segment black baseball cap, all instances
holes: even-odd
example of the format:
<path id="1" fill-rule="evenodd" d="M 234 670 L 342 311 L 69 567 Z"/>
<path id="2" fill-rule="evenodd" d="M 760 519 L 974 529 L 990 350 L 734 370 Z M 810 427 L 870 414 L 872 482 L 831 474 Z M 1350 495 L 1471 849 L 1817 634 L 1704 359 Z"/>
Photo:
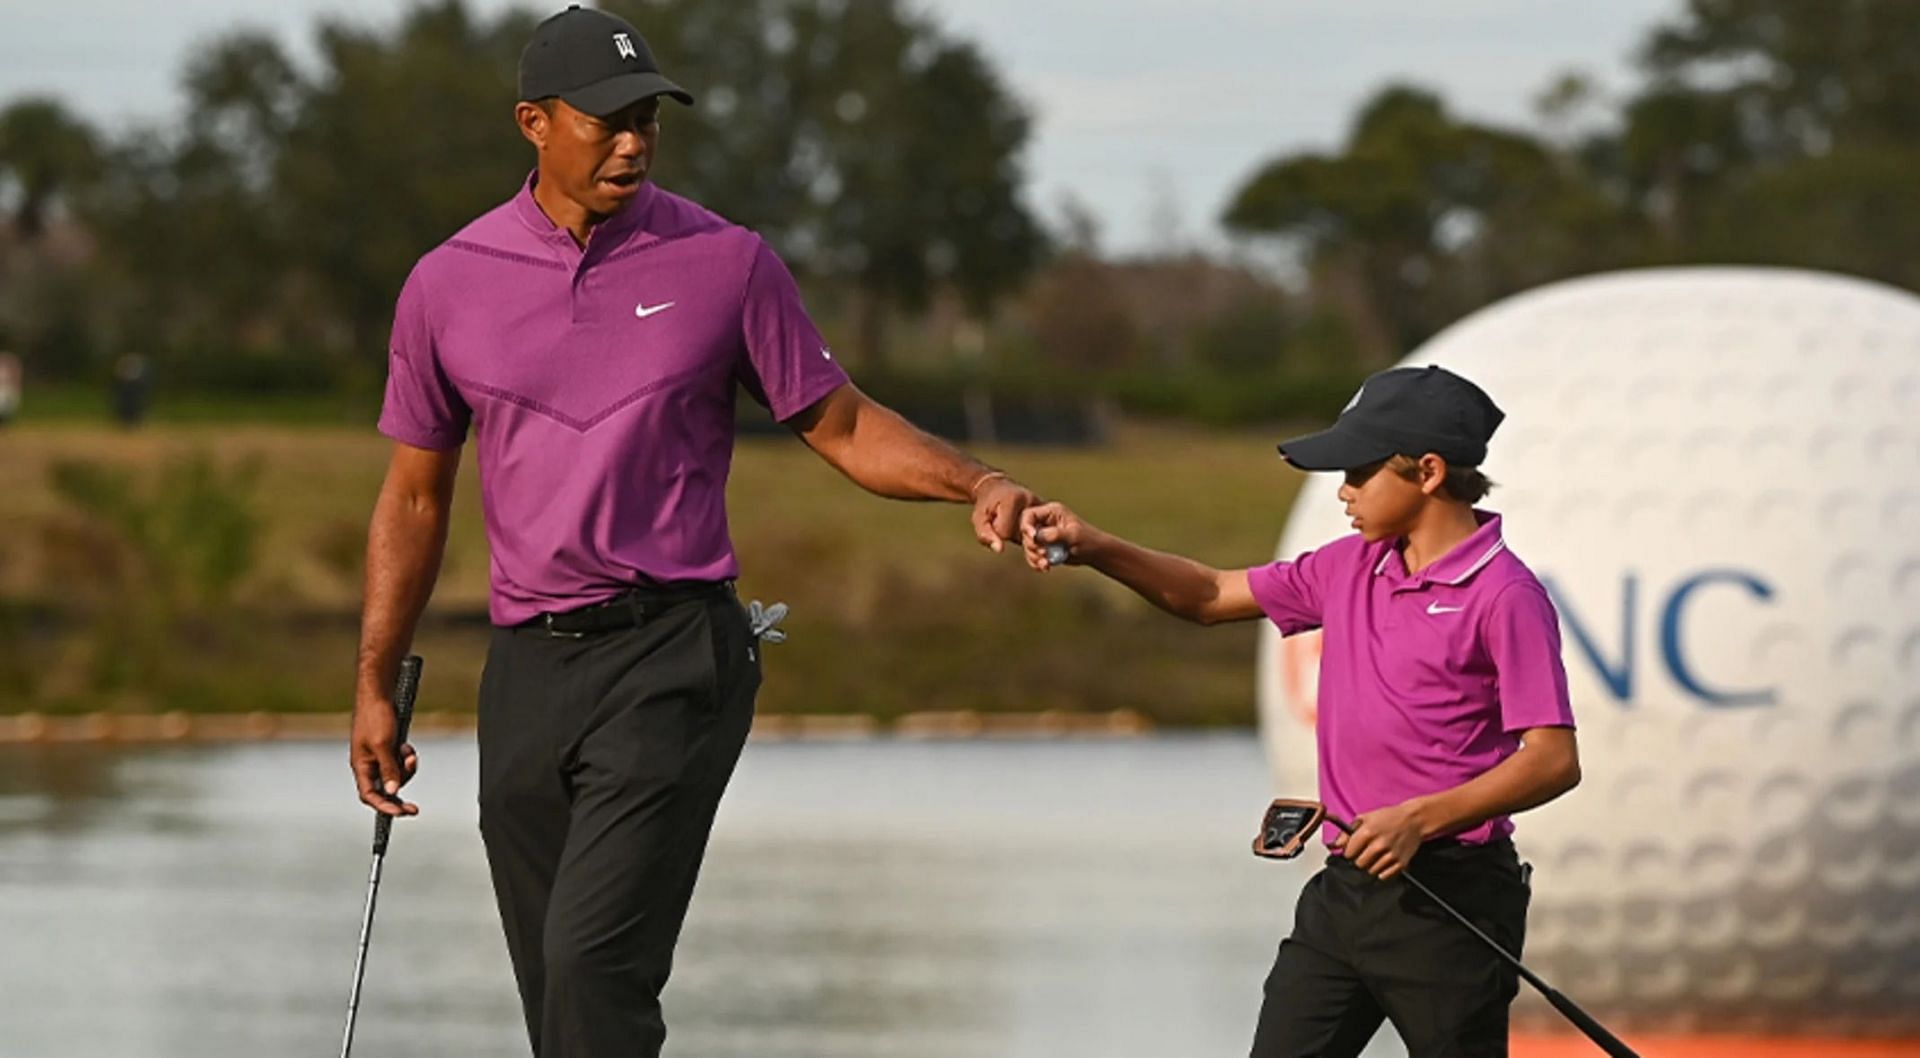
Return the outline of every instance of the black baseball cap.
<path id="1" fill-rule="evenodd" d="M 1430 452 L 1459 467 L 1480 467 L 1487 455 L 1487 444 L 1505 416 L 1483 390 L 1465 378 L 1438 366 L 1387 369 L 1368 378 L 1330 429 L 1278 445 L 1280 453 L 1295 466 L 1308 471 L 1341 471 L 1363 467 L 1398 454 L 1416 458 Z"/>
<path id="2" fill-rule="evenodd" d="M 643 36 L 629 23 L 620 17 L 576 4 L 540 23 L 524 50 L 519 65 L 519 97 L 522 102 L 557 97 L 584 113 L 599 116 L 610 114 L 646 97 L 668 95 L 687 105 L 693 105 L 694 97 L 662 74 Z"/>

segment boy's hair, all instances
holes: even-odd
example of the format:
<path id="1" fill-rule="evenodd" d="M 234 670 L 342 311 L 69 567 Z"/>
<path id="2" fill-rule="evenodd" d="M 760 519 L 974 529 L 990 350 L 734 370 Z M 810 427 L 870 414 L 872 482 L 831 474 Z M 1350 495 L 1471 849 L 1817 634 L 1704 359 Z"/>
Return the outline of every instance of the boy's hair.
<path id="1" fill-rule="evenodd" d="M 1441 490 L 1451 499 L 1461 503 L 1472 504 L 1479 502 L 1497 485 L 1476 467 L 1460 467 L 1449 465 Z M 1417 459 L 1397 453 L 1387 460 L 1385 466 L 1406 480 L 1415 482 L 1419 481 L 1419 467 Z"/>

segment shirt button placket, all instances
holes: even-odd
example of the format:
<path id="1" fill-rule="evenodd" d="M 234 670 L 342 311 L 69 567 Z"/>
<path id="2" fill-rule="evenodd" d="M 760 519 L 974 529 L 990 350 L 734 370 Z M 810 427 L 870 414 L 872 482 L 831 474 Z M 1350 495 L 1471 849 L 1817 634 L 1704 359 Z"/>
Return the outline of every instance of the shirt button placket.
<path id="1" fill-rule="evenodd" d="M 569 289 L 569 320 L 575 324 L 581 321 L 581 305 L 580 288 L 586 265 L 586 254 L 566 230 L 556 229 L 550 236 L 551 241 L 571 270 Z"/>
<path id="2" fill-rule="evenodd" d="M 589 265 L 588 254 L 583 252 L 576 264 L 570 287 L 571 318 L 574 323 L 582 322 L 586 314 L 584 310 L 588 300 L 589 288 L 594 277 Z"/>

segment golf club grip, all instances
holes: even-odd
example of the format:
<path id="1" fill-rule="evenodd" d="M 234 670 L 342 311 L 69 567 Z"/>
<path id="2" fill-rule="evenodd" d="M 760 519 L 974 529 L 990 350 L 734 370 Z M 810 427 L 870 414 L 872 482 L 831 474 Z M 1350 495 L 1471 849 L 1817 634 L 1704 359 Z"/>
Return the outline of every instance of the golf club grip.
<path id="1" fill-rule="evenodd" d="M 1049 564 L 1057 566 L 1067 564 L 1070 557 L 1070 550 L 1065 543 L 1053 542 L 1045 545 L 1045 556 Z"/>
<path id="2" fill-rule="evenodd" d="M 1565 995 L 1535 979 L 1536 986 L 1552 1006 L 1577 1027 L 1612 1058 L 1640 1058 L 1636 1052 L 1601 1025 Z"/>
<path id="3" fill-rule="evenodd" d="M 394 748 L 396 755 L 406 743 L 423 665 L 422 659 L 416 655 L 409 655 L 403 660 L 395 687 L 394 702 L 397 723 Z M 375 855 L 384 855 L 388 845 L 393 817 L 384 813 L 377 813 L 372 850 Z"/>
<path id="4" fill-rule="evenodd" d="M 396 684 L 394 699 L 397 722 L 395 745 L 396 752 L 406 742 L 412 717 L 423 664 L 422 659 L 416 655 L 408 655 L 402 662 Z"/>

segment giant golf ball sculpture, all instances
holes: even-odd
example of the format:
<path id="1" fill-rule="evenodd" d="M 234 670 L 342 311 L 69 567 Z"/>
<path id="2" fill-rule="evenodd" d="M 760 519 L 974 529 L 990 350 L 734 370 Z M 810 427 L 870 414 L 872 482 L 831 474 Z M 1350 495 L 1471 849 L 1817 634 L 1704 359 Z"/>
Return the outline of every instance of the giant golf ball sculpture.
<path id="1" fill-rule="evenodd" d="M 1559 609 L 1586 779 L 1568 798 L 1520 818 L 1517 844 L 1536 868 L 1527 964 L 1599 1016 L 1635 1032 L 1920 1036 L 1920 297 L 1864 281 L 1800 271 L 1714 268 L 1637 271 L 1564 282 L 1505 300 L 1451 327 L 1405 360 L 1443 364 L 1479 382 L 1508 413 L 1485 470 L 1502 485 L 1484 505 L 1507 514 L 1507 542 L 1546 581 Z M 1262 726 L 1278 790 L 1310 794 L 1315 782 L 1314 720 L 1316 679 L 1317 633 L 1284 641 L 1266 627 L 1259 654 Z M 1334 475 L 1315 475 L 1301 491 L 1277 553 L 1287 558 L 1347 532 Z M 1552 1011 L 1523 997 L 1518 1024 L 1545 1028 Z"/>

